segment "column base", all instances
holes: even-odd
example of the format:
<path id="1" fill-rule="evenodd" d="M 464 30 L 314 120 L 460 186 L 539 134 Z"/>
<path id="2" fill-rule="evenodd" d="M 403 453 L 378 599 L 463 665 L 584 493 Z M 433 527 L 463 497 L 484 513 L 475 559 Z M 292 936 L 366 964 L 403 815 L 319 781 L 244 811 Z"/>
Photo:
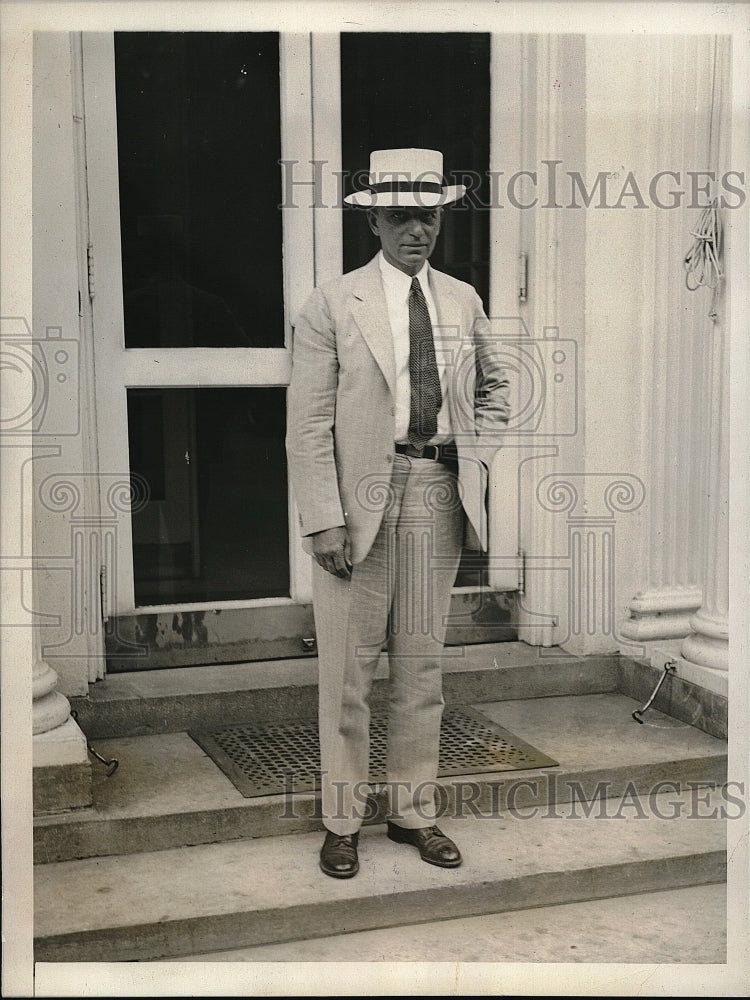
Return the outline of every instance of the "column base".
<path id="1" fill-rule="evenodd" d="M 692 632 L 683 641 L 681 647 L 681 658 L 689 664 L 691 670 L 698 670 L 704 677 L 713 678 L 713 684 L 723 684 L 722 693 L 726 694 L 728 687 L 729 652 L 728 645 L 728 622 L 724 615 L 713 613 L 707 610 L 701 610 L 692 616 L 690 622 Z M 714 685 L 711 690 L 718 690 Z"/>
<path id="2" fill-rule="evenodd" d="M 32 676 L 32 732 L 34 736 L 44 733 L 64 725 L 70 714 L 70 706 L 66 697 L 55 690 L 58 680 L 57 673 L 45 662 L 37 657 L 33 665 Z"/>
<path id="3" fill-rule="evenodd" d="M 32 741 L 33 755 L 33 810 L 35 815 L 87 807 L 92 804 L 92 771 L 87 751 L 86 737 L 71 717 L 64 724 L 53 729 L 34 736 Z"/>
<path id="4" fill-rule="evenodd" d="M 631 601 L 629 605 L 631 617 L 621 622 L 619 634 L 624 638 L 639 642 L 645 642 L 657 639 L 683 638 L 691 632 L 690 618 L 702 604 L 702 594 L 699 588 L 691 587 L 667 587 L 639 592 Z"/>
<path id="5" fill-rule="evenodd" d="M 660 613 L 644 615 L 633 614 L 630 618 L 623 620 L 619 626 L 619 636 L 637 642 L 646 642 L 658 639 L 685 638 L 690 632 L 690 612 L 679 613 Z"/>
<path id="6" fill-rule="evenodd" d="M 719 672 L 728 673 L 728 641 L 703 635 L 699 633 L 692 633 L 683 640 L 681 650 L 682 656 L 687 660 L 697 665 Z"/>
<path id="7" fill-rule="evenodd" d="M 70 705 L 67 698 L 57 691 L 51 691 L 42 697 L 32 700 L 32 733 L 35 737 L 64 726 L 70 715 Z"/>

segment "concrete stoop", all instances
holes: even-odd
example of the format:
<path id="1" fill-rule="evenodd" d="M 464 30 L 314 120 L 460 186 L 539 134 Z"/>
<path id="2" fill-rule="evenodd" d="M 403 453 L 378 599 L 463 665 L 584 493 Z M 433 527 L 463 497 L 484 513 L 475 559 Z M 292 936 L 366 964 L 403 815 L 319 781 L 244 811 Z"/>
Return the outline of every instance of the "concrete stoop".
<path id="1" fill-rule="evenodd" d="M 556 767 L 440 779 L 447 793 L 439 825 L 459 843 L 466 862 L 451 872 L 424 865 L 414 849 L 387 841 L 379 817 L 361 832 L 361 874 L 348 882 L 326 878 L 317 867 L 322 825 L 317 798 L 308 792 L 246 799 L 186 732 L 187 727 L 206 730 L 243 722 L 309 717 L 315 705 L 314 665 L 308 660 L 121 675 L 110 678 L 79 709 L 79 722 L 100 754 L 120 761 L 111 778 L 94 762 L 94 807 L 35 819 L 36 960 L 41 961 L 119 961 L 173 958 L 384 928 L 723 882 L 726 868 L 725 816 L 733 806 L 721 796 L 726 776 L 726 743 L 713 734 L 714 707 L 693 690 L 671 689 L 676 718 L 651 708 L 639 726 L 630 713 L 643 702 L 622 692 L 623 678 L 634 677 L 643 688 L 649 678 L 637 664 L 626 669 L 612 660 L 539 659 L 535 651 L 508 643 L 468 649 L 446 674 L 446 702 L 469 705 L 559 762 Z"/>
<path id="2" fill-rule="evenodd" d="M 373 978 L 380 971 L 373 963 L 422 963 L 459 965 L 466 972 L 468 963 L 512 963 L 507 971 L 495 969 L 493 995 L 503 995 L 514 980 L 513 963 L 631 963 L 673 966 L 677 964 L 719 964 L 727 962 L 726 886 L 718 883 L 593 900 L 404 925 L 166 959 L 171 962 L 272 963 L 368 963 L 366 977 L 372 993 L 378 990 Z"/>
<path id="3" fill-rule="evenodd" d="M 196 730 L 209 731 L 236 724 L 273 724 L 316 715 L 318 662 L 316 656 L 295 659 L 113 674 L 90 688 L 89 697 L 70 699 L 80 725 L 90 740 Z M 447 705 L 503 700 L 614 691 L 619 689 L 620 662 L 616 656 L 596 656 L 579 658 L 554 650 L 538 650 L 522 643 L 512 642 L 446 648 L 443 670 L 443 692 Z M 388 657 L 382 653 L 376 672 L 372 695 L 373 706 L 382 702 L 387 695 Z"/>
<path id="4" fill-rule="evenodd" d="M 317 863 L 321 837 L 316 833 L 238 841 L 39 866 L 36 875 L 36 961 L 110 961 L 151 960 L 423 922 L 625 895 L 639 892 L 722 882 L 726 872 L 726 833 L 720 792 L 702 794 L 699 814 L 691 792 L 605 800 L 587 817 L 579 804 L 537 810 L 535 815 L 442 820 L 441 827 L 458 842 L 464 855 L 463 867 L 447 871 L 423 864 L 414 848 L 389 842 L 380 826 L 365 829 L 360 838 L 360 873 L 352 880 L 337 881 L 321 875 Z"/>
<path id="5" fill-rule="evenodd" d="M 97 763 L 94 790 L 95 808 L 37 818 L 35 825 L 35 862 L 43 863 L 156 850 L 237 839 L 288 835 L 323 829 L 318 800 L 310 792 L 245 798 L 187 733 L 167 733 L 150 736 L 114 738 L 97 742 L 97 750 L 108 759 L 118 758 L 119 768 L 112 777 Z M 478 812 L 496 814 L 541 803 L 648 793 L 662 782 L 685 786 L 688 782 L 721 784 L 726 778 L 726 746 L 724 742 L 651 709 L 643 726 L 635 723 L 630 715 L 638 703 L 622 694 L 604 693 L 483 703 L 474 705 L 487 717 L 559 761 L 557 767 L 440 779 L 446 791 L 445 814 Z"/>

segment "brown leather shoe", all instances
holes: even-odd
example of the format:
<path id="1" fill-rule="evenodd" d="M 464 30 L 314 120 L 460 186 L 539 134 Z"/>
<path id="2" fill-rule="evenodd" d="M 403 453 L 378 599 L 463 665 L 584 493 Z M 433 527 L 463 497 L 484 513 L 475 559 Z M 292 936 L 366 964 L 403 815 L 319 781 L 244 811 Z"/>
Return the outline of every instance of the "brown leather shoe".
<path id="1" fill-rule="evenodd" d="M 355 876 L 359 870 L 357 847 L 359 833 L 340 836 L 328 831 L 323 845 L 320 852 L 320 868 L 325 874 L 335 878 L 349 878 Z"/>
<path id="2" fill-rule="evenodd" d="M 440 867 L 451 868 L 460 866 L 462 862 L 461 854 L 454 842 L 442 833 L 437 826 L 414 829 L 406 829 L 388 821 L 387 826 L 387 835 L 389 839 L 398 843 L 406 843 L 418 848 L 423 861 Z"/>

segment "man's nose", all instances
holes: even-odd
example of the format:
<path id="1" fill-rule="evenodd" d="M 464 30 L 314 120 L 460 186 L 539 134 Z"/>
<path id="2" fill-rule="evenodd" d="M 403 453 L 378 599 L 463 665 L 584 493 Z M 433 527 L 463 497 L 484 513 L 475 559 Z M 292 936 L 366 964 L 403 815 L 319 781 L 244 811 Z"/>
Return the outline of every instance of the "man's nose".
<path id="1" fill-rule="evenodd" d="M 425 230 L 421 219 L 415 216 L 409 219 L 408 228 L 409 235 L 415 238 L 423 238 L 425 235 Z"/>

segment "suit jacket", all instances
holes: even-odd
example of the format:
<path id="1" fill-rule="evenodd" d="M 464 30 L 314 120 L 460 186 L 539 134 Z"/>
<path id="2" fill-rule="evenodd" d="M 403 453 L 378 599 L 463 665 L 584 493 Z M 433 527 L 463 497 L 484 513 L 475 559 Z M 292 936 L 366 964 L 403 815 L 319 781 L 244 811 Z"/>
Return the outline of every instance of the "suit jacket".
<path id="1" fill-rule="evenodd" d="M 365 266 L 315 289 L 294 322 L 293 366 L 288 398 L 287 452 L 293 488 L 299 512 L 303 536 L 344 524 L 349 528 L 353 563 L 365 558 L 376 536 L 386 506 L 393 465 L 395 429 L 395 363 L 392 334 L 377 256 Z M 509 414 L 508 381 L 479 298 L 473 287 L 431 268 L 431 288 L 439 321 L 434 330 L 436 349 L 451 352 L 447 395 L 459 466 L 459 490 L 467 517 L 467 545 L 487 549 L 488 539 L 485 506 L 487 467 L 501 442 Z M 303 539 L 303 547 L 310 552 L 310 543 Z"/>

